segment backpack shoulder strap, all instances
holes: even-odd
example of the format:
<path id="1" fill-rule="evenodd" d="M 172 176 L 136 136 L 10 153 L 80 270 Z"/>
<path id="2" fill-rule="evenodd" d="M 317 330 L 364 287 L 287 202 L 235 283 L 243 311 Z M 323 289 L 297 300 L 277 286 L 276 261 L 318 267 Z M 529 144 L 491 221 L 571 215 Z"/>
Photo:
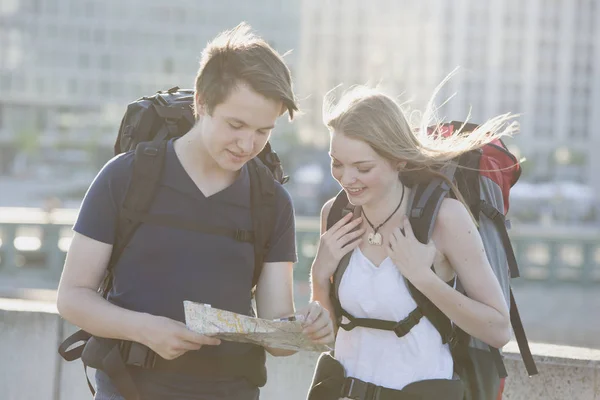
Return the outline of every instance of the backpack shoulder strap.
<path id="1" fill-rule="evenodd" d="M 408 214 L 410 223 L 416 238 L 423 243 L 428 243 L 431 237 L 437 216 L 442 202 L 448 195 L 451 188 L 444 179 L 437 177 L 426 183 L 418 184 L 413 187 L 413 192 L 409 198 L 408 209 Z M 451 338 L 452 332 L 452 326 L 450 321 L 441 310 L 437 307 L 423 294 L 407 280 L 407 284 L 410 292 L 418 307 L 436 328 L 440 334 L 444 343 L 448 342 Z M 453 180 L 457 167 L 456 163 L 451 163 L 441 171 L 449 180 Z"/>
<path id="2" fill-rule="evenodd" d="M 343 275 L 348 266 L 351 255 L 351 251 L 343 256 L 338 265 L 334 274 L 330 291 L 330 295 L 338 323 L 342 316 L 343 310 L 339 301 L 339 288 L 341 281 Z M 349 212 L 355 211 L 355 207 L 350 204 L 344 190 L 341 190 L 336 197 L 329 212 L 327 220 L 327 229 L 329 229 Z"/>
<path id="3" fill-rule="evenodd" d="M 257 158 L 266 166 L 267 166 L 273 178 L 277 181 L 283 185 L 289 181 L 289 176 L 285 175 L 281 161 L 277 153 L 273 149 L 270 143 L 268 141 L 262 151 L 258 154 Z"/>
<path id="4" fill-rule="evenodd" d="M 416 238 L 422 243 L 426 243 L 430 240 L 438 213 L 443 199 L 447 196 L 451 189 L 447 182 L 440 177 L 437 177 L 426 183 L 418 184 L 413 187 L 413 191 L 409 205 L 409 219 Z M 457 167 L 456 163 L 451 163 L 441 171 L 449 180 L 453 180 Z"/>
<path id="5" fill-rule="evenodd" d="M 109 263 L 106 277 L 101 288 L 103 295 L 106 296 L 112 285 L 112 270 L 142 221 L 129 219 L 127 213 L 137 214 L 145 213 L 149 210 L 158 189 L 165 161 L 167 141 L 140 142 L 135 150 L 133 169 L 130 183 L 123 202 L 117 223 L 115 242 Z"/>
<path id="6" fill-rule="evenodd" d="M 254 242 L 255 264 L 252 285 L 255 288 L 261 273 L 265 257 L 269 250 L 269 241 L 273 233 L 276 221 L 275 186 L 275 179 L 271 173 L 265 165 L 254 159 L 247 163 L 249 172 L 250 182 L 251 211 L 254 236 Z"/>
<path id="7" fill-rule="evenodd" d="M 341 190 L 336 196 L 328 215 L 327 220 L 326 228 L 328 230 L 344 216 L 346 211 L 349 211 L 352 207 L 350 204 L 346 194 L 344 190 Z"/>

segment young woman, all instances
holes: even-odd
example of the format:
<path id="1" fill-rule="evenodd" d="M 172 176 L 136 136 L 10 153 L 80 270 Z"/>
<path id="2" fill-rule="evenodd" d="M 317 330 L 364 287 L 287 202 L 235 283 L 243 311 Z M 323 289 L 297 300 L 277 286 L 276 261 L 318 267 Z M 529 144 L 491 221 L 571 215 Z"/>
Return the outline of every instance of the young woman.
<path id="1" fill-rule="evenodd" d="M 327 230 L 327 222 L 333 199 L 324 205 L 321 216 L 321 238 L 311 273 L 313 298 L 330 310 L 330 315 L 335 315 L 330 295 L 332 276 L 343 256 L 351 254 L 338 291 L 341 307 L 355 318 L 367 318 L 400 322 L 417 307 L 407 287 L 406 280 L 419 290 L 455 324 L 467 333 L 494 347 L 502 347 L 510 338 L 509 312 L 499 284 L 490 266 L 478 231 L 470 212 L 461 201 L 450 198 L 443 199 L 429 244 L 422 244 L 416 238 L 406 215 L 411 196 L 410 177 L 416 175 L 422 178 L 435 175 L 437 171 L 455 157 L 515 130 L 515 124 L 508 124 L 509 116 L 495 117 L 468 135 L 454 135 L 448 138 L 426 134 L 432 113 L 425 113 L 420 129 L 412 129 L 398 104 L 391 98 L 375 90 L 359 88 L 346 93 L 324 118 L 331 135 L 330 150 L 332 174 L 342 187 L 355 211 L 347 215 Z M 349 330 L 338 329 L 335 344 L 335 360 L 341 364 L 346 378 L 354 378 L 368 389 L 363 396 L 349 387 L 340 388 L 340 397 L 368 399 L 385 390 L 387 398 L 462 399 L 462 385 L 453 375 L 453 360 L 449 347 L 428 318 L 422 318 L 406 335 L 399 337 L 393 331 L 360 327 Z M 456 275 L 470 297 L 463 295 L 448 284 Z M 345 316 L 341 321 L 342 329 L 348 321 Z M 409 392 L 421 397 L 407 397 Z"/>

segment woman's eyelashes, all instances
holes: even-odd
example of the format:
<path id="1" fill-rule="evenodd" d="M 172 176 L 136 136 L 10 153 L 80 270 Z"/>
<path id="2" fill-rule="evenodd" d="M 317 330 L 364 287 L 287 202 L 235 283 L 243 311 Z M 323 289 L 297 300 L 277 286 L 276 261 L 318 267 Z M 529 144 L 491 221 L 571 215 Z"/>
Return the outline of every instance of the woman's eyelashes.
<path id="1" fill-rule="evenodd" d="M 372 170 L 372 167 L 368 168 L 357 168 L 357 171 L 360 173 L 366 174 Z M 333 169 L 338 169 L 342 167 L 342 164 L 333 162 L 331 165 Z"/>

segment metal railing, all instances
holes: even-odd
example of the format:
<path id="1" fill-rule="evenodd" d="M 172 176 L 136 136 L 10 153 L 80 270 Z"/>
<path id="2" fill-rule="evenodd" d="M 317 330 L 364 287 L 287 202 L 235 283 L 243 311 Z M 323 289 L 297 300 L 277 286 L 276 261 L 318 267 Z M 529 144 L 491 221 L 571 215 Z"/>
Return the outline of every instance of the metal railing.
<path id="1" fill-rule="evenodd" d="M 600 229 L 576 227 L 540 226 L 526 226 L 520 225 L 513 228 L 510 234 L 523 279 L 553 282 L 575 282 L 581 284 L 600 284 Z M 71 229 L 78 210 L 58 209 L 48 214 L 41 209 L 0 208 L 0 280 L 3 275 L 36 274 L 44 278 L 57 281 L 62 269 L 65 257 L 72 235 Z M 296 279 L 306 279 L 317 248 L 319 224 L 318 218 L 310 217 L 298 217 L 296 222 L 298 253 L 298 263 L 295 269 Z"/>

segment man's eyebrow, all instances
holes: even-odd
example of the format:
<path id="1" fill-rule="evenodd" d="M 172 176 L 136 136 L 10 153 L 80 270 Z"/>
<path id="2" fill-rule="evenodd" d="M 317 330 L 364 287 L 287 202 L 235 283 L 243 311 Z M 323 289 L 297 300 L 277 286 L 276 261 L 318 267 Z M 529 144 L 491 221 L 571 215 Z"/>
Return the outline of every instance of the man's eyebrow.
<path id="1" fill-rule="evenodd" d="M 249 124 L 244 121 L 234 117 L 228 117 L 227 119 L 231 121 L 232 122 L 238 123 L 244 126 L 249 126 Z M 260 130 L 269 130 L 274 129 L 275 126 L 273 125 L 265 127 L 264 127 L 257 129 Z"/>

